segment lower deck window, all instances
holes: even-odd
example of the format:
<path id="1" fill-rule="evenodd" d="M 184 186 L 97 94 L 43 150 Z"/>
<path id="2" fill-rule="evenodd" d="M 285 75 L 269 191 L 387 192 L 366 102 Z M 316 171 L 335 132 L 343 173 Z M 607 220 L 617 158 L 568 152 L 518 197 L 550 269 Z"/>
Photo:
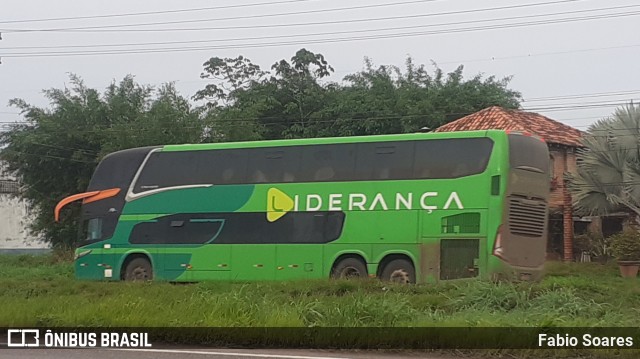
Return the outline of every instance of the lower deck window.
<path id="1" fill-rule="evenodd" d="M 130 243 L 139 244 L 268 244 L 284 243 L 311 244 L 327 243 L 338 239 L 342 232 L 345 216 L 344 212 L 334 211 L 319 211 L 315 212 L 290 212 L 274 222 L 268 222 L 265 212 L 205 213 L 185 213 L 161 217 L 151 222 L 138 223 L 134 228 L 129 239 Z"/>

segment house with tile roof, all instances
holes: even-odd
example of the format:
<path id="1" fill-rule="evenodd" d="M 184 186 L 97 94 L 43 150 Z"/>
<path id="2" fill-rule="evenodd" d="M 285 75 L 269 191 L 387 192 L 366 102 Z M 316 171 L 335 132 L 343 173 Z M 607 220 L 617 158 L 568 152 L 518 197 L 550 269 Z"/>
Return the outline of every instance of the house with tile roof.
<path id="1" fill-rule="evenodd" d="M 581 131 L 537 113 L 506 109 L 494 106 L 482 110 L 437 128 L 435 132 L 443 132 L 496 129 L 528 132 L 542 137 L 548 143 L 550 155 L 550 186 L 551 192 L 549 201 L 550 213 L 548 253 L 561 253 L 563 259 L 568 261 L 573 260 L 573 246 L 574 224 L 571 196 L 563 180 L 564 172 L 576 172 L 576 151 L 582 147 L 580 140 L 582 135 Z"/>

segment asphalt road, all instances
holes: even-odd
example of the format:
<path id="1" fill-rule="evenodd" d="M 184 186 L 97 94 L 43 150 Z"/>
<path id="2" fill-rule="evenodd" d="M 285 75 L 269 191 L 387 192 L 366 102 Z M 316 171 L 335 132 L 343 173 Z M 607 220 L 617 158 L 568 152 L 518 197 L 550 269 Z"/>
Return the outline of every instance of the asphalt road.
<path id="1" fill-rule="evenodd" d="M 253 359 L 379 359 L 413 359 L 417 358 L 434 359 L 453 359 L 458 357 L 420 352 L 400 352 L 352 351 L 304 350 L 266 349 L 210 349 L 152 348 L 150 349 L 0 349 L 0 358 L 5 359 L 87 359 L 167 359 L 171 358 L 204 359 L 214 358 L 225 359 L 238 359 L 242 358 Z"/>

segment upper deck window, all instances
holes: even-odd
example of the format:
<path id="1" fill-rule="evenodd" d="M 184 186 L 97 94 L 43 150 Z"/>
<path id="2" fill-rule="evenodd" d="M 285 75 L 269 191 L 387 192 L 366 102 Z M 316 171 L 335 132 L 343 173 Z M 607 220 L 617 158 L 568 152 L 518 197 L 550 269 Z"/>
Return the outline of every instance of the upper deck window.
<path id="1" fill-rule="evenodd" d="M 487 168 L 494 142 L 488 138 L 447 139 L 337 144 L 276 147 L 151 153 L 134 187 L 134 193 L 169 187 L 204 184 L 247 184 L 301 182 L 323 182 L 457 178 L 481 173 Z"/>
<path id="2" fill-rule="evenodd" d="M 534 137 L 516 134 L 511 134 L 507 137 L 509 138 L 509 151 L 510 165 L 512 169 L 519 169 L 542 173 L 548 173 L 550 165 L 549 162 L 549 155 L 546 143 Z"/>
<path id="3" fill-rule="evenodd" d="M 134 187 L 134 194 L 155 189 L 178 186 L 202 184 L 223 184 L 246 183 L 248 153 L 244 150 L 237 150 L 200 151 L 168 152 L 156 152 L 151 154 L 142 171 Z"/>
<path id="4" fill-rule="evenodd" d="M 457 178 L 482 173 L 487 167 L 492 152 L 493 142 L 490 138 L 461 138 L 459 139 L 442 139 L 417 142 L 416 149 L 414 167 L 414 178 L 435 179 Z"/>
<path id="5" fill-rule="evenodd" d="M 113 188 L 119 188 L 124 189 L 128 188 L 131 182 L 144 159 L 153 147 L 145 147 L 119 151 L 111 154 L 105 157 L 98 165 L 92 177 L 87 190 L 89 191 Z"/>

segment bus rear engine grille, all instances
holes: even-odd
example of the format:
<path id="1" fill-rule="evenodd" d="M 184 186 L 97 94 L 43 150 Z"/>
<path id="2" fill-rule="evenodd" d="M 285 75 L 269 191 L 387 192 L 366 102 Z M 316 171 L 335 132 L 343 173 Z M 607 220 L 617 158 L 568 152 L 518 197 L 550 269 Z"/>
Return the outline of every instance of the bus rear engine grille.
<path id="1" fill-rule="evenodd" d="M 544 202 L 523 199 L 510 197 L 509 200 L 509 229 L 511 233 L 515 235 L 539 237 L 544 235 L 547 208 Z"/>

